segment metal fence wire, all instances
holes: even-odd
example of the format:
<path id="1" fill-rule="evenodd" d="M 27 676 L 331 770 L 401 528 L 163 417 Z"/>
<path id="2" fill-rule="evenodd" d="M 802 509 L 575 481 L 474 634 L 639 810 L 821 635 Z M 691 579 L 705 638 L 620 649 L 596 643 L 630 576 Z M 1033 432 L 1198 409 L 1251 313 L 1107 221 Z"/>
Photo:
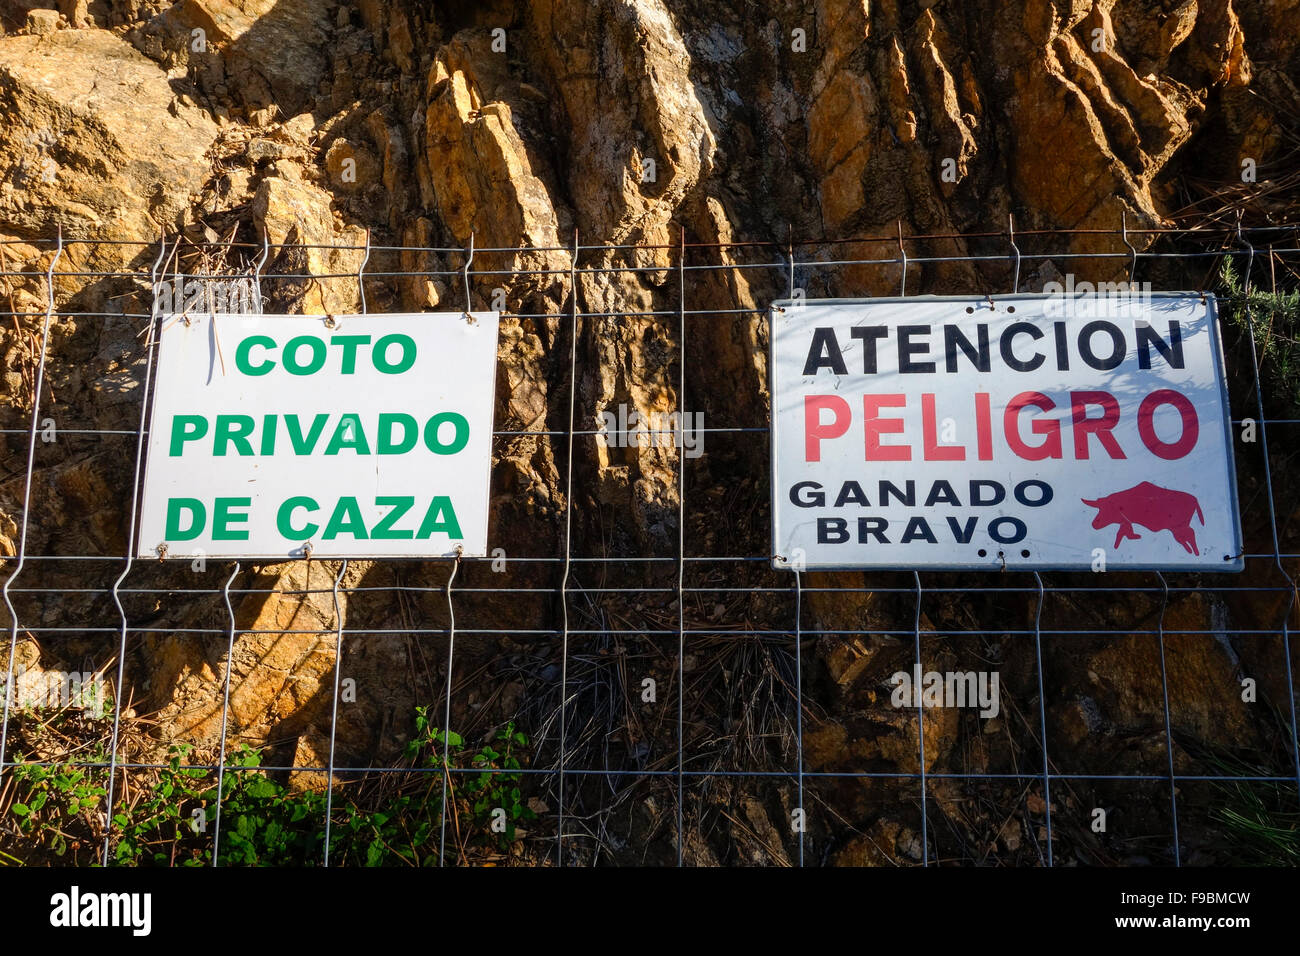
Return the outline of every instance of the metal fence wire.
<path id="1" fill-rule="evenodd" d="M 192 743 L 182 762 L 214 790 L 178 810 L 191 862 L 232 863 L 228 847 L 248 821 L 222 816 L 237 781 L 254 773 L 324 797 L 322 814 L 296 821 L 313 863 L 352 862 L 339 848 L 357 811 L 414 792 L 402 811 L 436 821 L 423 863 L 1045 865 L 1272 861 L 1295 850 L 1300 791 L 1293 636 L 1300 541 L 1294 334 L 1262 307 L 1260 294 L 1295 288 L 1300 258 L 1298 227 L 1141 230 L 1032 231 L 775 243 L 580 244 L 556 248 L 342 247 L 356 271 L 309 270 L 305 247 L 167 240 L 145 245 L 59 237 L 4 245 L 7 405 L 3 410 L 4 604 L 9 616 L 0 769 L 3 850 L 32 838 L 11 809 L 32 767 L 82 771 L 96 786 L 63 824 L 74 862 L 111 862 L 143 794 L 170 767 L 166 744 Z M 1246 555 L 1243 574 L 783 572 L 770 567 L 766 304 L 774 298 L 1032 292 L 1065 273 L 1080 281 L 1148 281 L 1154 289 L 1214 290 L 1220 300 Z M 499 308 L 518 334 L 536 338 L 546 403 L 528 416 L 497 401 L 489 558 L 297 562 L 275 565 L 133 559 L 162 281 L 198 279 L 252 288 L 254 309 L 285 312 L 306 283 L 352 284 L 362 311 L 398 311 L 411 283 L 433 284 L 440 309 Z M 600 377 L 617 376 L 631 329 L 672 410 L 703 413 L 699 456 L 670 445 L 654 458 L 610 446 L 593 399 Z M 892 702 L 890 674 L 918 669 L 999 674 L 997 715 Z M 103 713 L 26 706 L 18 685 L 33 668 L 106 681 Z M 404 743 L 434 730 L 452 731 L 419 755 Z M 513 841 L 500 837 L 500 801 L 508 801 Z M 550 477 L 540 493 L 521 458 Z M 623 382 L 612 393 L 631 404 L 636 388 Z"/>

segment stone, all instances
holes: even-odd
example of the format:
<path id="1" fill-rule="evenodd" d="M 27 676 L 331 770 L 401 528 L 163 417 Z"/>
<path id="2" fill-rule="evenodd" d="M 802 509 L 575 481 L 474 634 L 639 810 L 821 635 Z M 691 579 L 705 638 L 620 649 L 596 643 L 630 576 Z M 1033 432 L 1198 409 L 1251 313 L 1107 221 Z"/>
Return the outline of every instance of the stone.
<path id="1" fill-rule="evenodd" d="M 57 222 L 71 235 L 153 240 L 162 228 L 176 229 L 185 221 L 193 195 L 211 172 L 205 152 L 216 135 L 216 125 L 199 110 L 179 104 L 163 70 L 106 30 L 75 30 L 40 37 L 20 36 L 0 39 L 0 99 L 7 120 L 0 129 L 0 227 L 35 234 L 49 231 Z"/>
<path id="2" fill-rule="evenodd" d="M 26 29 L 29 34 L 36 35 L 45 35 L 53 33 L 63 25 L 61 14 L 56 10 L 36 8 L 27 11 Z"/>
<path id="3" fill-rule="evenodd" d="M 334 141 L 326 152 L 326 166 L 332 185 L 344 192 L 355 192 L 380 184 L 382 177 L 381 164 L 371 152 L 343 138 Z"/>
<path id="4" fill-rule="evenodd" d="M 364 257 L 365 230 L 359 227 L 338 225 L 332 210 L 330 194 L 310 183 L 278 176 L 264 178 L 252 200 L 252 215 L 259 233 L 267 236 L 271 244 L 280 248 L 274 267 L 281 272 L 298 275 L 327 274 L 340 278 L 283 281 L 279 285 L 283 301 L 307 314 L 354 311 L 359 307 L 358 281 L 344 276 L 358 272 Z"/>
<path id="5" fill-rule="evenodd" d="M 71 27 L 76 28 L 95 26 L 94 21 L 89 12 L 89 0 L 58 0 L 58 9 Z"/>
<path id="6" fill-rule="evenodd" d="M 428 106 L 425 115 L 425 153 L 427 168 L 442 217 L 458 242 L 467 243 L 472 231 L 480 246 L 526 245 L 552 247 L 560 243 L 557 218 L 545 180 L 552 178 L 546 169 L 533 169 L 534 152 L 527 148 L 516 121 L 516 108 L 529 109 L 521 103 L 518 90 L 488 50 L 491 41 L 485 32 L 453 41 L 439 51 L 427 80 Z M 521 258 L 518 265 L 524 269 L 528 260 Z"/>
<path id="7" fill-rule="evenodd" d="M 328 5 L 305 0 L 184 0 L 164 10 L 141 28 L 138 42 L 152 55 L 183 64 L 215 54 L 221 59 L 223 75 L 248 109 L 256 112 L 275 105 L 275 118 L 289 118 L 311 105 L 328 65 L 328 43 L 334 28 Z"/>

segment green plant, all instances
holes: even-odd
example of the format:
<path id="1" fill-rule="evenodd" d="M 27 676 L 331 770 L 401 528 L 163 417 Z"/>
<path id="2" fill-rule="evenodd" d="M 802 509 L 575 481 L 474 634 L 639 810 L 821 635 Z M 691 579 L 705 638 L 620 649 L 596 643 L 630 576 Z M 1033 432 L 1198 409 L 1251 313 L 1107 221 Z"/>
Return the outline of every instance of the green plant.
<path id="1" fill-rule="evenodd" d="M 23 757 L 19 753 L 11 772 L 23 799 L 12 802 L 8 812 L 15 820 L 18 831 L 40 848 L 50 851 L 57 857 L 64 857 L 70 850 L 88 849 L 93 841 L 93 820 L 107 795 L 104 787 L 92 776 L 88 768 L 67 764 L 42 765 L 22 763 Z"/>
<path id="2" fill-rule="evenodd" d="M 1300 865 L 1300 813 L 1278 809 L 1278 792 L 1261 793 L 1259 789 L 1242 784 L 1236 784 L 1229 805 L 1215 812 L 1214 817 L 1223 823 L 1248 862 L 1254 865 L 1295 866 Z"/>
<path id="3" fill-rule="evenodd" d="M 0 790 L 0 840 L 0 856 L 12 863 L 15 848 L 34 858 L 80 866 L 95 862 L 102 844 L 103 810 L 109 758 L 105 743 L 111 731 L 114 703 L 107 687 L 99 686 L 102 707 L 86 708 L 84 698 L 59 705 L 49 705 L 48 687 L 37 686 L 35 703 L 24 699 L 27 694 L 16 679 L 10 715 L 10 736 L 14 764 L 6 772 L 6 786 Z M 5 696 L 5 688 L 0 687 L 0 700 Z"/>
<path id="4" fill-rule="evenodd" d="M 1300 866 L 1300 813 L 1294 809 L 1294 788 L 1275 781 L 1251 781 L 1218 781 L 1215 786 L 1220 802 L 1211 812 L 1211 818 L 1223 825 L 1235 855 L 1241 863 L 1259 866 Z M 1276 772 L 1266 767 L 1224 756 L 1213 756 L 1208 762 L 1223 776 L 1269 776 Z"/>
<path id="5" fill-rule="evenodd" d="M 536 819 L 536 814 L 524 803 L 520 786 L 522 774 L 502 771 L 519 771 L 521 765 L 515 753 L 516 749 L 527 745 L 527 737 L 510 721 L 500 730 L 490 744 L 484 746 L 471 760 L 471 766 L 483 768 L 483 772 L 462 783 L 462 791 L 469 797 L 475 818 L 480 824 L 488 823 L 490 832 L 496 832 L 501 849 L 516 839 L 518 821 Z M 498 809 L 504 812 L 504 830 L 491 831 L 491 815 Z"/>
<path id="6" fill-rule="evenodd" d="M 156 781 L 133 805 L 121 807 L 114 815 L 113 822 L 119 833 L 114 851 L 114 860 L 119 865 L 170 865 L 199 866 L 210 860 L 210 850 L 204 846 L 200 834 L 206 827 L 207 811 L 203 805 L 216 795 L 204 785 L 209 772 L 204 769 L 182 765 L 182 760 L 188 758 L 192 749 L 189 745 L 182 744 L 169 747 L 167 764 Z M 196 830 L 193 812 L 199 810 L 204 825 Z"/>
<path id="7" fill-rule="evenodd" d="M 453 801 L 458 795 L 467 801 L 469 810 L 478 830 L 493 835 L 498 848 L 503 849 L 517 838 L 517 826 L 521 821 L 535 819 L 537 814 L 525 804 L 520 784 L 522 777 L 518 750 L 528 747 L 527 737 L 510 721 L 498 731 L 491 741 L 470 757 L 468 765 L 481 771 L 474 775 L 452 774 Z M 427 708 L 417 707 L 416 712 L 416 735 L 406 746 L 406 759 L 418 760 L 422 758 L 425 768 L 443 767 L 442 755 L 446 757 L 448 766 L 463 766 L 466 755 L 463 738 L 455 732 L 444 733 L 430 723 Z M 493 813 L 498 810 L 504 811 L 504 829 L 494 829 Z M 437 787 L 441 799 L 442 776 L 438 774 Z"/>
<path id="8" fill-rule="evenodd" d="M 319 860 L 323 844 L 322 822 L 325 814 L 325 795 L 311 791 L 291 791 L 259 770 L 261 758 L 256 750 L 243 745 L 229 762 L 222 791 L 221 818 L 221 863 L 229 865 L 270 866 L 299 866 L 313 864 Z M 212 787 L 202 796 L 209 808 L 206 819 L 215 820 L 216 787 Z"/>
<path id="9" fill-rule="evenodd" d="M 404 750 L 413 772 L 406 775 L 377 774 L 333 788 L 330 861 L 344 865 L 437 865 L 441 845 L 444 779 L 453 779 L 447 807 L 455 820 L 466 814 L 475 824 L 471 835 L 448 845 L 459 853 L 475 845 L 503 850 L 518 837 L 517 824 L 537 816 L 524 802 L 520 758 L 528 739 L 509 722 L 488 743 L 471 755 L 460 735 L 431 726 L 427 708 L 416 708 L 416 734 Z M 113 817 L 111 861 L 118 866 L 200 866 L 210 864 L 219 786 L 210 767 L 192 765 L 193 747 L 182 744 L 169 747 L 166 764 L 144 785 L 137 779 L 128 794 L 120 787 Z M 296 866 L 317 864 L 324 854 L 325 793 L 291 789 L 262 771 L 260 752 L 243 745 L 229 756 L 221 788 L 220 861 L 223 865 Z M 92 862 L 103 838 L 102 811 L 106 796 L 102 770 L 65 761 L 49 765 L 23 763 L 21 754 L 12 772 L 17 794 L 2 822 L 11 822 L 27 846 L 62 858 L 72 848 L 74 862 Z M 475 768 L 477 774 L 444 774 L 445 766 Z M 106 755 L 96 752 L 84 762 L 106 763 Z M 0 851 L 6 862 L 28 862 L 10 853 Z"/>
<path id="10" fill-rule="evenodd" d="M 1300 409 L 1300 289 L 1272 292 L 1252 286 L 1248 294 L 1230 257 L 1225 257 L 1219 276 L 1222 289 L 1227 299 L 1224 308 L 1224 316 L 1230 323 L 1247 332 L 1253 328 L 1260 367 L 1261 381 L 1266 390 L 1266 398 L 1292 410 Z"/>

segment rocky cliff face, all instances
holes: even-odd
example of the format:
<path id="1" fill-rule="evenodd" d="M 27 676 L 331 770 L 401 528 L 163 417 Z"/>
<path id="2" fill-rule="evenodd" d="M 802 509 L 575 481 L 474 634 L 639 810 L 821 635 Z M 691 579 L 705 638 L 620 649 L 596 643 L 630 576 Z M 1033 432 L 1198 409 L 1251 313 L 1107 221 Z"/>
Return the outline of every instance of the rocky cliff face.
<path id="1" fill-rule="evenodd" d="M 576 351 L 576 429 L 594 429 L 605 409 L 702 411 L 712 428 L 766 423 L 765 304 L 787 284 L 782 255 L 729 243 L 1000 232 L 1013 213 L 1019 230 L 1161 227 L 1198 197 L 1187 183 L 1237 182 L 1244 159 L 1267 171 L 1299 114 L 1300 0 L 754 0 L 741 4 L 645 0 L 340 3 L 309 0 L 68 0 L 42 4 L 0 0 L 0 298 L 15 315 L 3 330 L 4 414 L 3 547 L 15 554 L 39 339 L 55 230 L 68 242 L 55 269 L 55 305 L 41 406 L 63 435 L 37 448 L 27 545 L 29 555 L 106 555 L 106 562 L 33 562 L 20 581 L 48 593 L 17 595 L 20 625 L 85 629 L 65 639 L 18 632 L 26 662 L 116 655 L 117 612 L 108 590 L 125 554 L 152 264 L 160 235 L 189 242 L 174 271 L 248 272 L 267 240 L 266 311 L 356 310 L 367 234 L 366 301 L 370 311 L 465 308 L 464 248 L 477 247 L 467 287 L 474 307 L 503 306 L 496 429 L 497 438 L 492 538 L 513 555 L 561 555 L 564 508 L 572 506 L 575 555 L 676 555 L 677 452 L 576 439 L 572 501 L 566 488 L 567 431 L 571 350 Z M 299 765 L 316 765 L 327 743 L 335 654 L 334 564 L 300 562 L 240 571 L 230 719 L 235 738 L 276 745 Z M 437 696 L 443 628 L 445 566 L 360 563 L 344 574 L 345 670 L 365 688 L 340 716 L 339 745 L 354 761 L 386 761 L 414 706 Z M 230 568 L 133 570 L 124 698 L 157 721 L 155 735 L 212 745 L 220 731 L 226 619 L 220 590 Z M 861 717 L 903 647 L 869 634 L 898 614 L 887 594 L 814 597 L 810 613 L 826 628 L 862 628 L 862 639 L 823 639 L 809 767 L 867 764 L 915 769 L 915 723 Z M 524 633 L 559 627 L 558 570 L 542 563 L 512 566 L 508 584 L 483 565 L 464 569 L 461 627 L 520 629 L 520 636 L 466 647 L 457 707 L 465 722 L 503 711 L 555 678 L 553 639 Z M 1101 738 L 1163 731 L 1136 676 L 1159 664 L 1151 641 L 1079 643 L 1057 669 L 1053 732 L 1103 760 Z M 721 436 L 689 470 L 688 551 L 700 555 L 766 554 L 764 440 Z M 1175 649 L 1174 725 L 1196 738 L 1226 719 L 1243 741 L 1262 732 L 1236 700 L 1237 651 L 1210 638 Z M 790 626 L 788 602 L 760 592 L 691 604 L 699 630 Z M 907 290 L 937 293 L 1010 287 L 1011 262 L 912 265 Z M 895 265 L 799 269 L 808 295 L 896 294 L 902 276 Z M 586 627 L 672 628 L 672 597 L 586 601 Z M 685 397 L 680 390 L 677 266 L 685 242 L 691 265 L 771 261 L 776 268 L 689 273 Z M 629 566 L 578 571 L 577 586 L 671 586 L 669 577 Z M 908 254 L 1006 253 L 1004 240 L 915 239 Z M 671 750 L 671 726 L 620 731 L 627 753 Z M 955 760 L 956 729 L 927 723 L 927 764 Z M 1051 252 L 1115 250 L 1118 237 L 1080 232 L 1054 239 Z M 780 580 L 711 569 L 696 585 L 771 587 Z M 1099 633 L 1139 625 L 1152 606 L 1110 619 L 1091 607 Z M 1199 596 L 1175 609 L 1201 624 L 1224 609 Z M 943 601 L 926 618 L 933 627 L 976 613 Z M 916 839 L 897 821 L 875 836 L 904 848 Z M 1041 259 L 1021 269 L 1022 289 L 1042 281 Z M 1089 278 L 1114 278 L 1123 268 L 1093 259 Z M 832 247 L 883 259 L 895 251 L 879 246 Z M 472 592 L 493 586 L 538 589 L 518 596 Z M 119 430 L 122 436 L 76 436 L 76 429 Z M 571 340 L 573 297 L 585 317 Z"/>

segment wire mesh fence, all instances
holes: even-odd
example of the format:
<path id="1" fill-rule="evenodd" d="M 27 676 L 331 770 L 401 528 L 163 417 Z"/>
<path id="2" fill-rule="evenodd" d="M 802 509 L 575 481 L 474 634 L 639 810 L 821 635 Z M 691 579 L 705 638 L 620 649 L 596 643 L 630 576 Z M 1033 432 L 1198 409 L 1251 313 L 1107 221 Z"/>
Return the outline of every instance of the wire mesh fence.
<path id="1" fill-rule="evenodd" d="M 256 863 L 268 829 L 286 832 L 300 862 L 763 863 L 1003 864 L 1199 863 L 1283 858 L 1293 853 L 1300 785 L 1294 649 L 1297 558 L 1295 328 L 1276 318 L 1300 266 L 1296 226 L 1214 231 L 1134 230 L 1033 231 L 775 243 L 584 244 L 546 248 L 328 247 L 351 256 L 356 271 L 307 270 L 299 248 L 254 242 L 125 244 L 61 238 L 12 244 L 0 269 L 7 295 L 9 404 L 3 412 L 8 672 L 0 744 L 0 796 L 9 855 L 26 839 L 60 843 L 71 862 Z M 770 566 L 765 303 L 776 297 L 1034 292 L 1065 271 L 1080 282 L 1125 281 L 1217 293 L 1222 310 L 1247 569 L 1240 575 L 1139 573 L 778 572 Z M 156 331 L 170 307 L 208 308 L 224 282 L 247 311 L 291 311 L 309 284 L 353 290 L 361 312 L 390 309 L 431 283 L 441 309 L 498 308 L 539 345 L 545 402 L 523 411 L 497 397 L 490 557 L 440 561 L 156 562 L 133 558 Z M 633 339 L 666 408 L 701 415 L 696 450 L 679 440 L 616 448 L 600 418 L 637 389 L 600 389 Z M 996 672 L 996 716 L 892 703 L 888 675 L 916 671 Z M 58 774 L 76 776 L 72 806 L 45 825 L 31 799 Z M 63 691 L 33 703 L 22 687 L 37 671 Z M 546 492 L 531 484 L 519 460 L 545 463 Z"/>

